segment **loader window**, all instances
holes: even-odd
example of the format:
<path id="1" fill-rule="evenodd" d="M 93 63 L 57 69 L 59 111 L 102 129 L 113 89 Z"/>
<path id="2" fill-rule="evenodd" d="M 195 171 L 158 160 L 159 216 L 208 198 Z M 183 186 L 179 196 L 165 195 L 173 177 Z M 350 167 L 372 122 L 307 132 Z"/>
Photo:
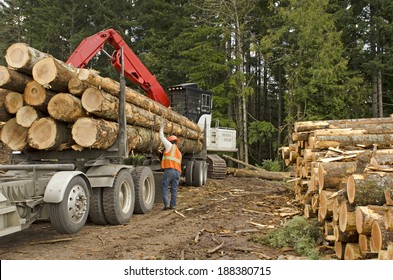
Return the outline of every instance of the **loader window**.
<path id="1" fill-rule="evenodd" d="M 211 107 L 211 96 L 206 94 L 202 94 L 202 102 L 201 111 L 204 113 L 210 113 Z"/>

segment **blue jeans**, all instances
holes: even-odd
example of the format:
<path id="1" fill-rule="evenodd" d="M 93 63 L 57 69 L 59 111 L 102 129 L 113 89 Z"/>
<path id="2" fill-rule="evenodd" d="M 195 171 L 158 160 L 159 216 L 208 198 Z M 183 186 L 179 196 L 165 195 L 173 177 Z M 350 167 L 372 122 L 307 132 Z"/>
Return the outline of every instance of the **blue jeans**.
<path id="1" fill-rule="evenodd" d="M 176 205 L 177 190 L 178 188 L 180 177 L 180 172 L 174 169 L 165 169 L 162 178 L 162 196 L 163 202 L 165 207 L 175 207 Z M 168 187 L 170 187 L 170 191 L 171 195 L 170 201 L 169 203 L 168 194 Z"/>

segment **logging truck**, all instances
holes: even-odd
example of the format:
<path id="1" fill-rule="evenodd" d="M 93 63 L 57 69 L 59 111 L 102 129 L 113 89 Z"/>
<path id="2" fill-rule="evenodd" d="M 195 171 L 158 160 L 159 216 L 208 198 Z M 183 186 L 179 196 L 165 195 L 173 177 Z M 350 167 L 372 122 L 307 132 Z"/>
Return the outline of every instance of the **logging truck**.
<path id="1" fill-rule="evenodd" d="M 6 59 L 9 67 L 0 68 L 0 95 L 7 94 L 9 90 L 23 92 L 24 102 L 35 101 L 40 93 L 44 93 L 43 104 L 15 110 L 17 117 L 7 121 L 2 129 L 1 140 L 14 150 L 10 164 L 0 166 L 0 237 L 26 229 L 34 222 L 40 220 L 49 220 L 54 229 L 60 233 L 76 233 L 84 226 L 88 218 L 96 224 L 127 224 L 134 213 L 142 214 L 150 212 L 156 199 L 160 194 L 160 155 L 157 151 L 158 144 L 157 129 L 164 120 L 166 133 L 184 133 L 178 135 L 181 140 L 181 150 L 183 154 L 183 175 L 187 185 L 201 186 L 206 183 L 207 177 L 218 178 L 225 176 L 225 161 L 216 155 L 217 151 L 236 152 L 236 130 L 211 126 L 212 93 L 200 89 L 194 84 L 181 84 L 168 88 L 168 96 L 154 77 L 140 61 L 115 30 L 107 29 L 83 40 L 65 64 L 23 44 L 7 50 Z M 103 47 L 106 42 L 114 47 L 114 52 L 111 56 L 111 64 L 120 74 L 120 82 L 105 80 L 111 85 L 94 83 L 98 80 L 103 80 L 98 74 L 89 72 L 83 80 L 84 67 Z M 83 94 L 81 98 L 63 93 L 59 73 L 67 77 L 68 89 L 72 93 L 72 82 L 83 83 Z M 105 100 L 107 108 L 117 108 L 116 112 L 105 111 L 105 120 L 102 112 L 88 111 L 99 100 Z M 129 155 L 135 151 L 141 152 L 147 157 L 140 166 L 129 164 Z M 142 88 L 147 97 L 143 99 L 126 86 L 125 78 Z M 22 113 L 26 111 L 43 108 L 34 121 L 28 121 L 26 112 L 18 119 L 18 113 Z M 142 118 L 149 119 L 149 126 L 135 127 Z M 23 89 L 15 87 L 16 80 L 26 79 Z M 52 79 L 59 83 L 44 81 L 52 76 L 51 72 L 57 72 Z M 66 140 L 63 136 L 72 134 L 72 141 Z M 71 106 L 83 104 L 81 111 Z M 61 115 L 60 122 L 56 121 L 56 114 Z M 54 101 L 54 95 L 62 100 Z M 28 122 L 29 129 L 22 127 Z M 49 61 L 50 65 L 39 66 Z"/>

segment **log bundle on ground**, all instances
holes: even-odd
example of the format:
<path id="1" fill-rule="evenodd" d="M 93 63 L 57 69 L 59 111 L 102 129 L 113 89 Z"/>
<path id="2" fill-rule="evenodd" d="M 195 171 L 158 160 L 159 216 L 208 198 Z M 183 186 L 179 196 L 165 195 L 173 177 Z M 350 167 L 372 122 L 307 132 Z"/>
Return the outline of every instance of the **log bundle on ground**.
<path id="1" fill-rule="evenodd" d="M 393 259 L 393 201 L 391 197 L 393 193 L 393 118 L 372 118 L 362 119 L 297 122 L 294 127 L 294 132 L 292 136 L 293 144 L 281 148 L 282 158 L 287 166 L 292 166 L 296 177 L 291 183 L 297 200 L 304 204 L 304 216 L 311 218 L 316 217 L 323 228 L 325 233 L 325 239 L 329 242 L 333 242 L 337 257 L 341 259 L 361 259 L 368 258 Z"/>
<path id="2" fill-rule="evenodd" d="M 116 142 L 118 127 L 118 116 L 120 84 L 116 81 L 98 75 L 95 70 L 77 69 L 49 55 L 22 43 L 12 44 L 7 50 L 6 57 L 7 66 L 0 66 L 0 121 L 5 122 L 1 135 L 1 140 L 12 150 L 36 149 L 40 150 L 89 149 L 108 149 Z M 164 133 L 178 135 L 180 148 L 183 153 L 200 153 L 203 147 L 203 129 L 185 117 L 169 109 L 127 86 L 126 95 L 127 144 L 130 152 L 141 153 L 158 153 L 162 148 L 158 135 L 159 126 L 164 123 Z"/>

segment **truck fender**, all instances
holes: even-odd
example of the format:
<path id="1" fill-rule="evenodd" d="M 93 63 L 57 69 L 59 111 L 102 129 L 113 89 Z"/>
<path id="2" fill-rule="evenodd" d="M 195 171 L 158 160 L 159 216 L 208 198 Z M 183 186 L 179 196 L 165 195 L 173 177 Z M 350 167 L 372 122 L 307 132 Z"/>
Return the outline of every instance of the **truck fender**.
<path id="1" fill-rule="evenodd" d="M 90 168 L 86 173 L 86 175 L 89 179 L 92 188 L 99 187 L 112 187 L 116 176 L 120 170 L 125 169 L 129 169 L 131 173 L 133 171 L 133 167 L 131 166 L 123 165 L 112 164 L 108 165 L 96 166 Z"/>
<path id="2" fill-rule="evenodd" d="M 49 181 L 45 190 L 44 197 L 44 202 L 49 203 L 60 203 L 63 199 L 65 191 L 70 181 L 77 176 L 81 176 L 86 182 L 90 190 L 90 183 L 88 179 L 84 173 L 80 171 L 61 171 L 54 174 Z"/>

